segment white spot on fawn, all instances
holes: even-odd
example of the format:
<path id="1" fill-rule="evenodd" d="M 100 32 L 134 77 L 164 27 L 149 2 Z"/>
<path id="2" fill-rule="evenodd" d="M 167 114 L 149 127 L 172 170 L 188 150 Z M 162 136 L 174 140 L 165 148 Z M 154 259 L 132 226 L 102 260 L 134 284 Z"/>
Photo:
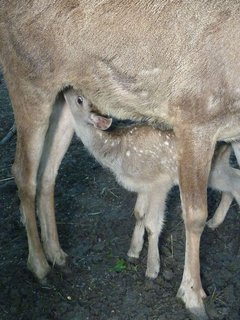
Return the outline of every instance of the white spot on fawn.
<path id="1" fill-rule="evenodd" d="M 144 97 L 148 97 L 148 92 L 146 91 L 142 91 L 140 94 L 140 96 L 144 98 Z"/>
<path id="2" fill-rule="evenodd" d="M 126 153 L 126 156 L 129 157 L 130 156 L 130 152 L 129 149 Z"/>
<path id="3" fill-rule="evenodd" d="M 160 70 L 159 68 L 153 68 L 155 69 L 146 70 L 142 70 L 140 73 L 140 75 L 155 75 L 159 74 Z"/>
<path id="4" fill-rule="evenodd" d="M 102 132 L 100 131 L 96 131 L 96 132 L 100 137 L 101 139 L 102 137 Z"/>

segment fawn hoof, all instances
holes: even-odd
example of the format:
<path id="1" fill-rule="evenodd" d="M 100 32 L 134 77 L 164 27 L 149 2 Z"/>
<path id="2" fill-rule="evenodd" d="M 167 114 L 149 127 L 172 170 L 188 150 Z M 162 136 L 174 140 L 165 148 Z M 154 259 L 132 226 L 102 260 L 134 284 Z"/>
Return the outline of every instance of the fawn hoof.
<path id="1" fill-rule="evenodd" d="M 145 272 L 145 274 L 146 278 L 151 279 L 153 280 L 157 278 L 159 273 L 160 267 L 159 262 L 155 262 L 157 263 L 153 263 L 155 264 L 150 266 L 150 263 L 147 264 L 146 274 Z"/>
<path id="2" fill-rule="evenodd" d="M 129 263 L 131 259 L 135 260 L 139 259 L 140 252 L 137 252 L 137 250 L 132 250 L 134 249 L 130 248 L 127 254 L 127 256 L 129 260 Z"/>
<path id="3" fill-rule="evenodd" d="M 154 280 L 158 277 L 159 271 L 154 270 L 156 271 L 149 271 L 147 270 L 145 274 L 145 277 L 150 280 Z"/>
<path id="4" fill-rule="evenodd" d="M 127 260 L 130 264 L 134 264 L 135 265 L 138 263 L 139 259 L 135 257 L 127 256 Z"/>

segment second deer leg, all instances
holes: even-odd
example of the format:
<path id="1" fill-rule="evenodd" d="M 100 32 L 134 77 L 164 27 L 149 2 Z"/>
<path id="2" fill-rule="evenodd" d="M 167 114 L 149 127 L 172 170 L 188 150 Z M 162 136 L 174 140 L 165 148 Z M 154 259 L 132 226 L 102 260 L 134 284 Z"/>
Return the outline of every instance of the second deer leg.
<path id="1" fill-rule="evenodd" d="M 181 138 L 178 142 L 179 166 L 179 181 L 182 207 L 183 217 L 185 225 L 186 244 L 185 251 L 185 261 L 182 281 L 177 295 L 183 300 L 187 308 L 195 315 L 202 320 L 208 319 L 202 299 L 206 296 L 201 284 L 200 273 L 200 263 L 199 258 L 200 240 L 205 224 L 207 216 L 207 186 L 214 146 L 209 136 L 202 135 L 200 140 L 195 134 L 196 130 L 181 130 Z M 204 132 L 204 128 L 200 132 Z"/>
<path id="2" fill-rule="evenodd" d="M 55 105 L 50 120 L 51 120 L 49 128 L 47 133 L 44 147 L 38 175 L 38 193 L 37 200 L 38 210 L 37 210 L 41 226 L 41 235 L 44 249 L 47 259 L 54 264 L 60 265 L 61 266 L 65 264 L 67 256 L 61 248 L 59 241 L 55 217 L 54 202 L 54 193 L 55 181 L 61 161 L 70 144 L 74 132 L 72 124 L 72 120 L 69 108 L 66 105 L 64 99 L 60 95 Z"/>

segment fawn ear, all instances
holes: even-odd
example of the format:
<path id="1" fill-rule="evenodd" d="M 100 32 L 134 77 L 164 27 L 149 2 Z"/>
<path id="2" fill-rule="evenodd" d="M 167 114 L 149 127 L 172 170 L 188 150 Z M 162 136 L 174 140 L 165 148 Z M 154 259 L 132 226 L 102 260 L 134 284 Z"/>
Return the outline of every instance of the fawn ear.
<path id="1" fill-rule="evenodd" d="M 98 115 L 94 113 L 91 113 L 90 117 L 91 121 L 95 128 L 102 130 L 106 130 L 111 126 L 112 122 L 112 118 L 108 118 Z"/>

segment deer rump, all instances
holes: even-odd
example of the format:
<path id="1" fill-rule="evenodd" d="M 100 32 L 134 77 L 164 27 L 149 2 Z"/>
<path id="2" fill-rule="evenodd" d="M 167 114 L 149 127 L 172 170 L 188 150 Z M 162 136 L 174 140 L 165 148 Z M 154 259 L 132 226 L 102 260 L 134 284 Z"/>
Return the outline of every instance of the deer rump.
<path id="1" fill-rule="evenodd" d="M 65 264 L 66 256 L 59 245 L 54 213 L 53 189 L 58 167 L 72 137 L 73 129 L 70 112 L 64 106 L 63 98 L 57 94 L 64 88 L 70 86 L 78 90 L 104 114 L 110 114 L 118 118 L 143 119 L 165 124 L 174 130 L 176 136 L 179 179 L 182 206 L 186 232 L 186 248 L 183 278 L 178 294 L 185 303 L 187 308 L 201 319 L 207 318 L 202 299 L 205 295 L 200 278 L 199 249 L 200 237 L 207 217 L 206 190 L 211 161 L 216 141 L 238 139 L 240 135 L 239 91 L 240 85 L 239 69 L 240 65 L 240 27 L 239 16 L 240 4 L 233 0 L 219 2 L 215 0 L 210 2 L 193 0 L 189 3 L 168 0 L 163 2 L 129 1 L 57 1 L 51 4 L 47 1 L 24 1 L 12 2 L 0 0 L 0 61 L 13 106 L 18 136 L 16 154 L 13 171 L 20 195 L 22 213 L 25 220 L 29 246 L 28 266 L 39 279 L 44 278 L 49 271 L 48 260 L 59 265 Z M 35 208 L 36 195 L 41 228 L 42 246 L 36 227 Z M 55 144 L 59 146 L 56 152 Z"/>

